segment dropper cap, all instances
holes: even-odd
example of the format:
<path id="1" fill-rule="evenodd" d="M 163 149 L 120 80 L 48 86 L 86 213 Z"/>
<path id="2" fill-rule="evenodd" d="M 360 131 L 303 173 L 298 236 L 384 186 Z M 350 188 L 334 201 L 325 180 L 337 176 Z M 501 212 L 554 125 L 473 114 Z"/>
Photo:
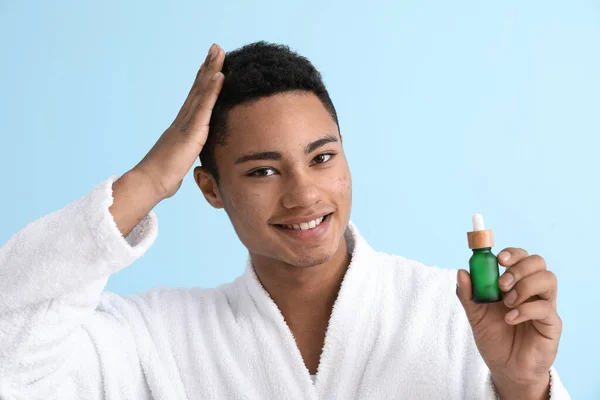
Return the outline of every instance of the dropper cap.
<path id="1" fill-rule="evenodd" d="M 488 229 L 486 230 L 484 226 L 484 220 L 481 214 L 478 213 L 472 216 L 473 230 L 472 232 L 467 232 L 468 244 L 470 249 L 477 249 L 493 247 L 494 243 L 492 230 Z"/>

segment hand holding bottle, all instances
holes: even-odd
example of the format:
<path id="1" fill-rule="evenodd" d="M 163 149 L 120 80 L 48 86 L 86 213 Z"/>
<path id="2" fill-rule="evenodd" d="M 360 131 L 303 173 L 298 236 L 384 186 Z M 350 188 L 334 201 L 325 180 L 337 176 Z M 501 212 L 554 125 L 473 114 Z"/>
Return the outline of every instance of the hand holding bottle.
<path id="1" fill-rule="evenodd" d="M 494 383 L 502 398 L 519 399 L 547 399 L 549 391 L 549 371 L 556 357 L 562 329 L 562 321 L 557 312 L 556 302 L 557 294 L 557 280 L 555 275 L 547 269 L 545 260 L 538 255 L 529 255 L 527 251 L 519 248 L 506 248 L 498 254 L 498 262 L 507 269 L 498 280 L 498 285 L 503 294 L 503 302 L 476 303 L 473 298 L 473 289 L 470 272 L 460 269 L 457 275 L 457 295 L 467 315 L 478 350 L 491 372 Z"/>

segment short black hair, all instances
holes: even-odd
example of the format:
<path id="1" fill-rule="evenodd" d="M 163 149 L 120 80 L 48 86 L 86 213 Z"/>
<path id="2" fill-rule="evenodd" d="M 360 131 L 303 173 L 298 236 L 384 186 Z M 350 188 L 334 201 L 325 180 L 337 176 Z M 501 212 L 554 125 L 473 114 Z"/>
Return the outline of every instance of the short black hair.
<path id="1" fill-rule="evenodd" d="M 207 140 L 199 156 L 202 165 L 219 183 L 219 176 L 214 155 L 216 144 L 223 145 L 227 144 L 227 112 L 237 105 L 254 101 L 277 94 L 289 92 L 312 92 L 318 97 L 339 127 L 337 113 L 324 84 L 320 73 L 307 58 L 291 50 L 287 45 L 270 43 L 263 41 L 258 41 L 241 47 L 226 54 L 222 71 L 224 75 L 224 83 L 212 112 Z"/>

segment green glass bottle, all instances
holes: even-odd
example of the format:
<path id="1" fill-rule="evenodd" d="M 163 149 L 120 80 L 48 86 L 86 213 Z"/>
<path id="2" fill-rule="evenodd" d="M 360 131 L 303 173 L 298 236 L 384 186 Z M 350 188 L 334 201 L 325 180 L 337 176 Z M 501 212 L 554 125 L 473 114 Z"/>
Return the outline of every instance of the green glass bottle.
<path id="1" fill-rule="evenodd" d="M 502 293 L 498 285 L 499 273 L 499 268 L 497 258 L 491 251 L 493 244 L 493 234 L 491 230 L 485 230 L 484 225 L 483 218 L 480 213 L 473 216 L 473 231 L 467 233 L 468 236 L 469 248 L 473 250 L 473 254 L 469 261 L 470 274 L 472 285 L 473 301 L 478 304 L 485 303 L 492 303 L 502 301 Z"/>

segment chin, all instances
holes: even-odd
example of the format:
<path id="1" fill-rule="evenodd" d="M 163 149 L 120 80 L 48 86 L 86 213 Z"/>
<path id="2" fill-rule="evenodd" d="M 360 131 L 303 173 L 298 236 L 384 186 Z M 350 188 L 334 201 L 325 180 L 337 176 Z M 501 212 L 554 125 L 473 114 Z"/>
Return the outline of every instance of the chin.
<path id="1" fill-rule="evenodd" d="M 334 258 L 339 250 L 340 243 L 340 239 L 337 237 L 334 243 L 323 243 L 318 246 L 297 247 L 287 248 L 280 259 L 293 266 L 301 268 L 307 268 L 317 266 L 328 262 Z"/>
<path id="2" fill-rule="evenodd" d="M 317 266 L 325 263 L 331 260 L 336 253 L 325 255 L 321 255 L 323 256 L 312 254 L 308 255 L 298 256 L 292 262 L 288 262 L 289 264 L 299 268 L 308 268 Z"/>
<path id="3" fill-rule="evenodd" d="M 317 266 L 331 261 L 337 254 L 340 250 L 340 244 L 342 246 L 343 232 L 338 229 L 337 223 L 334 223 L 332 227 L 329 237 L 319 243 L 314 243 L 303 246 L 302 245 L 287 247 L 282 260 L 291 265 L 301 268 L 307 268 Z"/>

